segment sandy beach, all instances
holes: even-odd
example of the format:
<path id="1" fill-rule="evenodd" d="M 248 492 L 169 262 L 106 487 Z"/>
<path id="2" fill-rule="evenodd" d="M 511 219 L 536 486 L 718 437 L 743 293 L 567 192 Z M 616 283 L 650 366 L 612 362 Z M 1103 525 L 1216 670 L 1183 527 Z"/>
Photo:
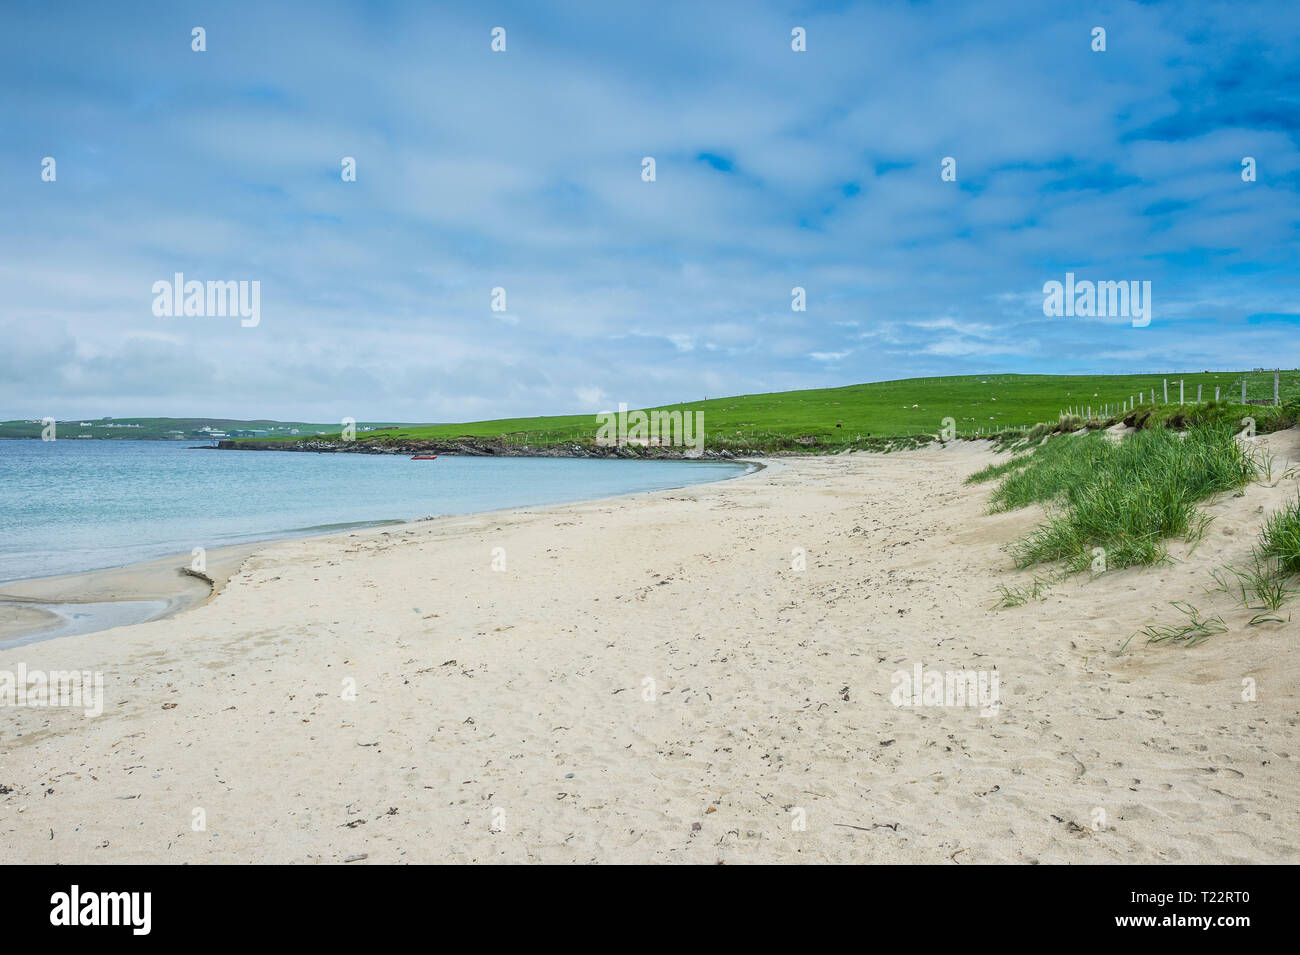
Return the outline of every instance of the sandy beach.
<path id="1" fill-rule="evenodd" d="M 1031 528 L 1041 511 L 986 515 L 990 485 L 963 486 L 962 478 L 996 459 L 982 442 L 907 452 L 772 460 L 759 472 L 719 483 L 586 503 L 453 518 L 264 545 L 240 557 L 217 595 L 160 621 L 0 650 L 0 668 L 103 672 L 104 715 L 91 718 L 72 708 L 4 707 L 0 748 L 0 850 L 8 863 L 408 862 L 1267 863 L 1300 861 L 1300 740 L 1297 736 L 1299 622 L 1246 625 L 1252 614 L 1212 588 L 1211 570 L 1245 557 L 1267 513 L 1296 496 L 1300 431 L 1261 437 L 1277 455 L 1273 480 L 1209 505 L 1214 520 L 1198 547 L 1174 543 L 1168 565 L 1071 578 L 1022 606 L 994 610 L 998 585 L 1023 586 L 1035 574 L 1015 571 L 1002 547 Z M 895 706 L 895 674 L 915 668 L 996 673 L 1001 697 L 993 715 L 971 706 Z M 1222 616 L 1230 630 L 1190 649 L 1126 640 L 1141 626 L 1177 619 L 1177 599 Z M 1243 701 L 1243 680 L 1253 680 L 1257 699 Z"/>
<path id="2" fill-rule="evenodd" d="M 49 632 L 61 633 L 63 617 L 47 608 L 58 607 L 64 611 L 79 606 L 98 608 L 120 605 L 124 610 L 122 616 L 159 620 L 206 602 L 238 571 L 247 557 L 264 545 L 246 544 L 216 548 L 205 555 L 204 570 L 207 580 L 182 571 L 192 563 L 188 558 L 172 557 L 117 568 L 11 582 L 0 585 L 0 652 L 11 641 L 19 641 L 26 637 L 42 638 Z M 137 615 L 135 607 L 148 604 Z"/>

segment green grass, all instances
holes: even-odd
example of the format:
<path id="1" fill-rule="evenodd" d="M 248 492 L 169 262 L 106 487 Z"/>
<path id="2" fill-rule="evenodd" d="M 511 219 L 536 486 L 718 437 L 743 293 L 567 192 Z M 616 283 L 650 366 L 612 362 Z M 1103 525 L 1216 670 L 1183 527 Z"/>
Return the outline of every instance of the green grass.
<path id="1" fill-rule="evenodd" d="M 1027 462 L 1028 466 L 1011 474 L 995 489 L 991 498 L 990 509 L 995 513 L 1053 500 L 1088 480 L 1089 476 L 1099 467 L 1113 449 L 1098 432 L 1077 437 L 1063 435 L 1052 439 L 1035 451 Z"/>
<path id="2" fill-rule="evenodd" d="M 1123 418 L 1125 422 L 1138 429 L 1148 429 L 1160 427 L 1180 429 L 1196 425 L 1220 425 L 1240 431 L 1245 429 L 1245 418 L 1254 419 L 1256 433 L 1267 433 L 1295 426 L 1300 420 L 1300 401 L 1289 399 L 1279 406 L 1244 406 L 1236 402 L 1221 401 L 1189 406 L 1160 406 L 1154 409 L 1140 410 Z"/>
<path id="3" fill-rule="evenodd" d="M 1259 611 L 1248 623 L 1252 625 L 1269 622 L 1285 622 L 1279 614 L 1282 608 L 1300 594 L 1300 588 L 1292 585 L 1294 578 L 1300 575 L 1300 498 L 1274 513 L 1268 518 L 1246 564 L 1238 566 L 1226 566 L 1212 573 L 1219 591 L 1235 595 L 1245 609 Z"/>
<path id="4" fill-rule="evenodd" d="M 1292 617 L 1282 609 L 1300 593 L 1300 588 L 1290 585 L 1293 577 L 1300 569 L 1300 499 L 1273 514 L 1266 523 L 1247 563 L 1242 565 L 1221 567 L 1211 574 L 1218 586 L 1206 589 L 1211 593 L 1222 592 L 1234 597 L 1243 608 L 1254 613 L 1247 626 L 1289 623 Z M 1186 618 L 1179 624 L 1148 626 L 1132 636 L 1145 635 L 1149 643 L 1168 642 L 1190 646 L 1228 629 L 1221 616 L 1206 618 L 1194 607 L 1182 601 L 1173 604 Z"/>
<path id="5" fill-rule="evenodd" d="M 1100 417 L 1103 405 L 1118 409 L 1141 392 L 1146 397 L 1127 417 L 1142 429 L 1213 422 L 1239 424 L 1246 413 L 1254 417 L 1262 433 L 1300 421 L 1300 371 L 1282 372 L 1283 408 L 1239 405 L 1241 379 L 1247 379 L 1249 398 L 1272 400 L 1272 374 L 1231 372 L 1186 374 L 1098 375 L 978 375 L 904 379 L 832 388 L 713 398 L 642 410 L 702 412 L 706 449 L 717 451 L 831 453 L 848 448 L 867 451 L 899 450 L 927 443 L 942 432 L 949 418 L 958 438 L 999 436 L 1004 446 L 1030 449 L 1061 428 L 1100 427 L 1126 417 L 1120 409 L 1113 417 Z M 593 444 L 598 424 L 593 413 L 499 419 L 466 423 L 397 425 L 357 432 L 357 442 L 390 445 L 416 441 L 447 441 L 462 437 L 539 448 L 567 443 Z M 219 419 L 122 418 L 116 423 L 144 423 L 142 429 L 107 429 L 97 419 L 83 418 L 59 423 L 59 437 L 166 437 L 169 430 L 189 431 L 204 424 L 227 428 L 268 428 L 284 423 Z M 302 432 L 296 437 L 282 430 L 265 439 L 243 439 L 249 443 L 339 438 L 340 424 L 292 424 Z M 39 421 L 0 422 L 0 437 L 40 437 Z M 1170 404 L 1150 404 L 1150 392 L 1163 399 L 1163 380 L 1170 380 Z M 1067 417 L 1071 410 L 1092 408 L 1093 419 Z M 1184 380 L 1186 405 L 1178 405 L 1178 380 Z M 1198 384 L 1206 401 L 1194 406 Z M 81 419 L 95 422 L 92 427 L 80 428 Z M 1217 386 L 1223 401 L 1212 401 Z"/>
<path id="6" fill-rule="evenodd" d="M 1198 383 L 1209 400 L 1218 386 L 1225 397 L 1239 399 L 1241 372 L 1193 374 L 1107 376 L 1091 375 L 983 375 L 904 379 L 834 388 L 747 395 L 687 402 L 641 410 L 702 412 L 707 450 L 827 453 L 851 448 L 861 450 L 894 450 L 923 444 L 942 431 L 949 417 L 959 438 L 1004 434 L 1006 441 L 1021 440 L 1033 433 L 1037 441 L 1052 429 L 1031 431 L 1040 422 L 1055 422 L 1070 407 L 1092 408 L 1095 416 L 1102 405 L 1120 406 L 1139 391 L 1160 393 L 1164 377 L 1171 381 L 1171 400 L 1177 402 L 1177 379 L 1185 380 L 1186 401 L 1194 402 Z M 359 441 L 388 444 L 416 441 L 445 441 L 465 437 L 538 447 L 567 443 L 592 444 L 598 427 L 593 410 L 590 414 L 500 419 L 457 424 L 432 424 L 383 429 L 357 436 Z M 1250 376 L 1249 395 L 1272 398 L 1272 374 Z M 1300 371 L 1283 373 L 1283 394 L 1300 400 Z M 1224 404 L 1226 414 L 1243 406 Z M 1249 409 L 1258 417 L 1269 409 Z"/>
<path id="7" fill-rule="evenodd" d="M 1262 531 L 1258 549 L 1261 557 L 1276 561 L 1278 570 L 1285 574 L 1300 574 L 1300 497 L 1294 502 L 1274 513 L 1269 519 Z"/>
<path id="8" fill-rule="evenodd" d="M 1022 606 L 1031 599 L 1045 600 L 1048 592 L 1053 584 L 1053 579 L 1045 577 L 1035 576 L 1031 584 L 1020 588 L 1012 588 L 1005 585 L 998 585 L 997 590 L 999 597 L 991 609 L 998 609 Z"/>
<path id="9" fill-rule="evenodd" d="M 1212 636 L 1226 632 L 1228 628 L 1220 616 L 1207 618 L 1195 607 L 1185 602 L 1174 602 L 1173 606 L 1183 613 L 1186 619 L 1182 623 L 1171 625 L 1151 625 L 1138 632 L 1146 636 L 1148 643 L 1170 642 L 1190 647 Z"/>
<path id="10" fill-rule="evenodd" d="M 1105 569 L 1155 563 L 1166 558 L 1165 540 L 1175 538 L 1197 539 L 1205 524 L 1195 505 L 1213 494 L 1238 488 L 1253 480 L 1259 467 L 1235 439 L 1233 428 L 1220 425 L 1196 425 L 1184 433 L 1162 428 L 1139 431 L 1116 443 L 1097 433 L 1055 437 L 1036 450 L 1027 466 L 1008 475 L 991 496 L 991 511 L 1003 511 L 1038 503 L 1050 506 L 1049 517 L 1011 549 L 1019 567 L 1060 561 L 1070 572 L 1092 569 L 1098 548 L 1103 548 Z"/>
<path id="11" fill-rule="evenodd" d="M 1030 464 L 1031 459 L 1030 455 L 1018 455 L 1007 460 L 991 464 L 967 477 L 963 483 L 968 484 L 984 483 L 995 478 L 1001 477 L 1011 472 L 1025 467 Z"/>

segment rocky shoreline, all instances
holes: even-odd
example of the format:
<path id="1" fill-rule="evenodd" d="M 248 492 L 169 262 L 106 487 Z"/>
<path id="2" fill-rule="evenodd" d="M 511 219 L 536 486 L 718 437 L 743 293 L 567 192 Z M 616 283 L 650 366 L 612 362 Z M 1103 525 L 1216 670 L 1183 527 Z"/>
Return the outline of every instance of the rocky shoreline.
<path id="1" fill-rule="evenodd" d="M 756 451 L 704 450 L 696 454 L 687 448 L 632 445 L 618 446 L 587 445 L 571 442 L 542 447 L 501 442 L 478 438 L 463 437 L 449 440 L 416 440 L 379 444 L 362 441 L 335 441 L 315 440 L 293 441 L 257 441 L 221 440 L 213 450 L 285 451 L 395 455 L 426 454 L 508 457 L 653 459 L 664 460 L 736 460 L 763 454 Z"/>

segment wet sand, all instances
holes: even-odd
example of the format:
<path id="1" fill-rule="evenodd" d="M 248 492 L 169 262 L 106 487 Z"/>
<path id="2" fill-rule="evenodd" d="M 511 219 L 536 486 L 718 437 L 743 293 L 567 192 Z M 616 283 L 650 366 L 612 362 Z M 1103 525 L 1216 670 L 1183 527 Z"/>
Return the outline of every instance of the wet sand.
<path id="1" fill-rule="evenodd" d="M 0 649 L 72 633 L 90 633 L 129 623 L 160 619 L 201 604 L 210 599 L 250 555 L 267 544 L 260 542 L 210 550 L 206 555 L 205 571 L 212 583 L 184 572 L 193 559 L 187 554 L 116 568 L 0 584 Z M 74 626 L 67 625 L 71 617 L 79 618 Z"/>

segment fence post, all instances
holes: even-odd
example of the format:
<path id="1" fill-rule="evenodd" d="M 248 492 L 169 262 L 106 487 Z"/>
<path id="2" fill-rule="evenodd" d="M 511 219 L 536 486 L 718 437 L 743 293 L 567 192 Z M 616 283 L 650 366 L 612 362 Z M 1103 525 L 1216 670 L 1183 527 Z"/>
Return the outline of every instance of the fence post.
<path id="1" fill-rule="evenodd" d="M 1215 403 L 1219 402 L 1220 398 L 1220 390 L 1219 386 L 1216 386 L 1215 399 Z"/>
<path id="2" fill-rule="evenodd" d="M 1168 404 L 1168 380 L 1164 378 L 1163 383 L 1163 403 Z"/>
<path id="3" fill-rule="evenodd" d="M 1241 385 L 1241 404 L 1246 404 L 1246 380 L 1244 372 Z"/>
<path id="4" fill-rule="evenodd" d="M 1280 373 L 1275 370 L 1274 377 L 1274 406 L 1280 406 L 1280 392 L 1279 387 Z"/>
<path id="5" fill-rule="evenodd" d="M 1179 384 L 1179 402 L 1180 406 L 1184 404 L 1184 381 L 1180 379 Z"/>
<path id="6" fill-rule="evenodd" d="M 1198 387 L 1196 403 L 1199 404 L 1202 402 L 1202 385 L 1198 383 Z"/>

